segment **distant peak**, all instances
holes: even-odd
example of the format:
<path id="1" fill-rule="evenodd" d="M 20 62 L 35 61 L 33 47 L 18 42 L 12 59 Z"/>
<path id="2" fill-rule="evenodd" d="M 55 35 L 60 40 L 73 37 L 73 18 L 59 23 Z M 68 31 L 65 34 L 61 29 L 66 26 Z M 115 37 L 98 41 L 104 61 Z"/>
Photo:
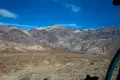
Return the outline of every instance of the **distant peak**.
<path id="1" fill-rule="evenodd" d="M 114 26 L 110 26 L 113 28 L 119 28 L 119 27 L 112 25 Z"/>
<path id="2" fill-rule="evenodd" d="M 54 29 L 64 28 L 62 25 L 56 24 L 55 25 L 43 27 L 37 28 L 35 29 L 40 30 L 45 30 L 43 29 L 47 30 Z"/>
<path id="3" fill-rule="evenodd" d="M 62 25 L 56 24 L 52 26 L 47 27 L 49 28 L 54 29 L 60 28 L 64 28 Z"/>
<path id="4" fill-rule="evenodd" d="M 9 30 L 23 30 L 15 26 L 6 26 L 6 29 Z"/>
<path id="5" fill-rule="evenodd" d="M 113 25 L 111 26 L 104 26 L 101 28 L 118 28 L 118 27 Z"/>
<path id="6" fill-rule="evenodd" d="M 15 29 L 19 29 L 15 26 L 10 26 L 6 28 Z"/>
<path id="7" fill-rule="evenodd" d="M 81 31 L 82 30 L 77 30 L 79 29 L 72 31 L 75 33 L 80 33 Z"/>

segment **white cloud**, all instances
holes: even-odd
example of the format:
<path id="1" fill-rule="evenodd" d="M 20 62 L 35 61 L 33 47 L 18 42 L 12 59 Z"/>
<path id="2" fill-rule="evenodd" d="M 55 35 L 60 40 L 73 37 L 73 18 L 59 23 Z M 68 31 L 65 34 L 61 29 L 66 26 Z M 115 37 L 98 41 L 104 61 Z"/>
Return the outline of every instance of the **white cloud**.
<path id="1" fill-rule="evenodd" d="M 25 27 L 26 28 L 34 28 L 35 26 L 26 25 L 16 24 L 8 24 L 10 25 L 19 26 L 23 28 Z"/>
<path id="2" fill-rule="evenodd" d="M 81 8 L 73 4 L 66 4 L 66 7 L 71 8 L 73 12 L 79 12 L 80 9 Z"/>
<path id="3" fill-rule="evenodd" d="M 12 18 L 16 19 L 17 17 L 17 15 L 9 11 L 4 9 L 0 9 L 0 15 L 7 18 Z"/>
<path id="4" fill-rule="evenodd" d="M 60 25 L 71 28 L 75 29 L 79 29 L 82 28 L 82 27 L 76 24 L 60 24 Z"/>
<path id="5" fill-rule="evenodd" d="M 73 26 L 73 27 L 78 25 L 76 24 L 60 24 L 63 26 Z"/>
<path id="6" fill-rule="evenodd" d="M 26 27 L 26 29 L 35 28 L 40 28 L 37 26 L 26 25 L 16 24 L 8 23 L 0 22 L 0 25 L 10 26 L 14 26 L 25 29 Z M 79 26 L 76 24 L 59 24 L 59 25 L 71 28 L 78 29 L 82 27 L 80 26 Z"/>
<path id="7" fill-rule="evenodd" d="M 0 25 L 13 26 L 15 26 L 23 28 L 35 28 L 36 26 L 25 25 L 17 24 L 8 23 L 0 22 Z"/>

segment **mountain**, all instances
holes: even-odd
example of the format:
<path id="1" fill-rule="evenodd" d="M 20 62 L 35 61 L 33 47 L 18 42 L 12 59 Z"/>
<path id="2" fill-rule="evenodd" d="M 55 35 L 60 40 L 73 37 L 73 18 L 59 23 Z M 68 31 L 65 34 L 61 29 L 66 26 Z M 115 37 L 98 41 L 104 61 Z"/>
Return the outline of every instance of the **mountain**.
<path id="1" fill-rule="evenodd" d="M 119 28 L 115 26 L 110 26 L 112 27 L 106 26 L 105 27 L 98 29 L 97 30 L 97 35 L 102 38 L 117 37 L 119 37 L 120 35 L 120 28 Z"/>
<path id="2" fill-rule="evenodd" d="M 0 28 L 0 40 L 4 42 L 6 41 L 7 42 L 22 45 L 20 46 L 18 46 L 16 47 L 18 47 L 23 50 L 24 49 L 21 46 L 23 46 L 23 45 L 27 47 L 27 48 L 24 47 L 25 50 L 24 51 L 30 46 L 36 48 L 36 50 L 43 50 L 43 48 L 47 50 L 54 49 L 63 50 L 67 50 L 71 51 L 80 52 L 82 51 L 91 54 L 104 54 L 111 53 L 111 54 L 115 52 L 120 46 L 118 45 L 120 41 L 120 29 L 119 27 L 111 26 L 106 26 L 101 28 L 95 29 L 82 29 L 78 30 L 67 28 L 64 27 L 60 25 L 56 25 L 40 28 L 35 28 L 28 30 L 22 30 L 18 28 L 14 27 L 6 27 L 1 25 Z M 29 48 L 32 49 L 34 48 Z M 15 46 L 17 45 L 13 45 Z M 44 47 L 48 47 L 46 48 Z M 48 48 L 49 47 L 49 49 Z"/>
<path id="3" fill-rule="evenodd" d="M 6 33 L 5 31 L 3 34 L 2 33 L 0 39 L 2 40 L 9 41 L 17 43 L 21 43 L 29 45 L 30 44 L 35 44 L 36 42 L 36 40 L 32 38 L 32 37 L 25 33 L 21 30 L 20 29 L 12 28 L 13 29 L 8 29 Z"/>
<path id="4" fill-rule="evenodd" d="M 113 26 L 109 27 L 111 26 L 105 26 L 105 27 L 98 29 L 97 28 L 97 32 L 101 35 L 111 35 L 120 36 L 120 28 L 119 28 L 115 26 Z"/>

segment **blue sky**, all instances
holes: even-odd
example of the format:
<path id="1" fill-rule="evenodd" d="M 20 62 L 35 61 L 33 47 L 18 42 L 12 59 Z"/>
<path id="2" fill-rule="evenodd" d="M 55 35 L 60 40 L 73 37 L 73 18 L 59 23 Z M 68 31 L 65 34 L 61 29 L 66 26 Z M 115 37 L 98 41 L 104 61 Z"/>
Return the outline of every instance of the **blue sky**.
<path id="1" fill-rule="evenodd" d="M 23 28 L 30 28 L 38 26 L 47 26 L 55 24 L 59 24 L 63 25 L 68 26 L 71 28 L 97 28 L 103 26 L 110 26 L 114 25 L 116 26 L 120 26 L 120 6 L 117 7 L 112 5 L 112 0 L 0 0 L 0 24 L 15 25 L 19 26 Z"/>

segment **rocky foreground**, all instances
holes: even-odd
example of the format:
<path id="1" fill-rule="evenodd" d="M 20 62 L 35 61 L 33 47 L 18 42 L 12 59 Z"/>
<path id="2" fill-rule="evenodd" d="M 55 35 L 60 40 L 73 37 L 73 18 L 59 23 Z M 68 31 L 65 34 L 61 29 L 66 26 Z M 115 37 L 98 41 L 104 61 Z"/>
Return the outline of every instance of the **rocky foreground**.
<path id="1" fill-rule="evenodd" d="M 106 56 L 100 55 L 91 55 L 85 54 L 71 53 L 51 52 L 44 52 L 40 53 L 13 53 L 15 54 L 8 53 L 10 54 L 6 53 L 0 54 L 0 80 L 84 80 L 86 76 L 87 75 L 89 74 L 91 76 L 98 76 L 99 78 L 99 80 L 104 80 L 108 66 L 110 62 L 110 61 Z M 115 78 L 115 75 L 114 76 Z"/>

